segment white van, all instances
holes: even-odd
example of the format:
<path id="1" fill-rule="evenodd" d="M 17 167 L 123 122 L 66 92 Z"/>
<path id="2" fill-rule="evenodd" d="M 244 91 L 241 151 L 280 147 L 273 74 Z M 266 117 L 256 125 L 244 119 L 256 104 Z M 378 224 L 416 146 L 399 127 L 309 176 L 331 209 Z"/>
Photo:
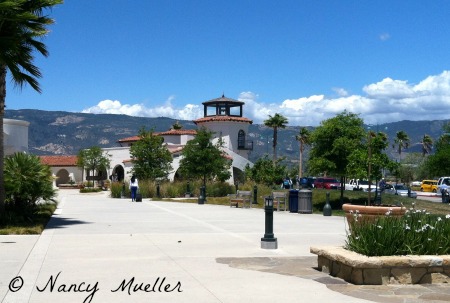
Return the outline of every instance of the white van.
<path id="1" fill-rule="evenodd" d="M 450 185 L 450 177 L 441 177 L 438 179 L 437 188 L 437 192 L 438 194 L 441 193 L 442 189 L 449 189 Z"/>

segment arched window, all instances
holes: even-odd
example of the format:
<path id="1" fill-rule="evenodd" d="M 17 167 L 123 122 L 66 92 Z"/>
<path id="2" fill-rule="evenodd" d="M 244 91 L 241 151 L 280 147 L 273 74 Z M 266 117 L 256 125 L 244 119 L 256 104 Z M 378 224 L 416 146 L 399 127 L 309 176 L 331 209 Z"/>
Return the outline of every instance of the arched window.
<path id="1" fill-rule="evenodd" d="M 238 135 L 238 149 L 245 149 L 245 132 L 243 130 L 239 130 Z"/>

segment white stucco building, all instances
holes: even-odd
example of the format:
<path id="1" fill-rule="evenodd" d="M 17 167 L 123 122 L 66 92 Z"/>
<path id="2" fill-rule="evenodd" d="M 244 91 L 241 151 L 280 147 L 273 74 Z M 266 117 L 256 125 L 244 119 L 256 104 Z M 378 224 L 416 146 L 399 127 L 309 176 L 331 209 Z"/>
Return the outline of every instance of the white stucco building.
<path id="1" fill-rule="evenodd" d="M 222 139 L 224 143 L 223 149 L 228 156 L 232 161 L 232 166 L 230 169 L 231 177 L 228 182 L 234 183 L 239 174 L 244 171 L 246 164 L 253 165 L 248 159 L 249 154 L 253 148 L 253 141 L 248 140 L 248 130 L 253 121 L 243 116 L 243 110 L 244 102 L 228 98 L 223 95 L 222 97 L 210 100 L 202 103 L 204 107 L 204 116 L 193 121 L 198 127 L 204 127 L 213 132 L 215 141 Z M 120 147 L 103 148 L 102 150 L 110 155 L 110 169 L 106 172 L 101 172 L 104 179 L 111 177 L 119 181 L 131 178 L 132 163 L 129 150 L 133 143 L 139 140 L 139 136 L 126 137 L 118 141 Z M 172 156 L 172 170 L 168 177 L 170 181 L 176 180 L 178 173 L 181 156 L 181 152 L 188 141 L 193 139 L 196 134 L 196 130 L 172 129 L 167 131 L 154 133 L 155 135 L 162 136 L 166 145 Z M 56 161 L 57 156 L 45 156 L 44 158 L 46 163 L 53 163 L 52 167 L 55 175 L 59 177 L 56 183 L 57 185 L 68 180 L 76 181 L 77 183 L 85 180 L 86 176 L 80 173 L 75 173 L 76 168 L 73 163 L 76 162 L 76 156 L 66 156 L 75 158 L 60 158 Z M 55 157 L 55 162 L 50 158 Z"/>

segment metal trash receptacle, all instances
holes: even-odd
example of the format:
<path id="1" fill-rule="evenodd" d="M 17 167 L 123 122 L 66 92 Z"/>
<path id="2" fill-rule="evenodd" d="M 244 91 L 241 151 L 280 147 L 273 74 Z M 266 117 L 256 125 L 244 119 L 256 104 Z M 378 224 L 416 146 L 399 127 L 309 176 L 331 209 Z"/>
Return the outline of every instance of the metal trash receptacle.
<path id="1" fill-rule="evenodd" d="M 311 214 L 312 214 L 312 190 L 303 189 L 298 192 L 298 213 Z"/>
<path id="2" fill-rule="evenodd" d="M 289 192 L 289 211 L 297 213 L 298 211 L 298 204 L 299 200 L 298 197 L 299 191 L 296 189 L 291 189 Z"/>

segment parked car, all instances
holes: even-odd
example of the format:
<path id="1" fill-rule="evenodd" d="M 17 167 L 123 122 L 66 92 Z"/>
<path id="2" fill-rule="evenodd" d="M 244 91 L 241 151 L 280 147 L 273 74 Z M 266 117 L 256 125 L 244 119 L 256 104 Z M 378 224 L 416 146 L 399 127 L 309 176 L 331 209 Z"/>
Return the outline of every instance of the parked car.
<path id="1" fill-rule="evenodd" d="M 384 193 L 389 194 L 397 195 L 405 197 L 408 197 L 408 191 L 409 193 L 409 197 L 413 198 L 417 198 L 417 194 L 416 192 L 409 189 L 406 185 L 400 184 L 393 185 L 387 184 L 385 187 Z"/>
<path id="2" fill-rule="evenodd" d="M 418 181 L 414 181 L 412 182 L 411 182 L 410 186 L 418 187 L 422 185 L 423 182 Z"/>
<path id="3" fill-rule="evenodd" d="M 431 192 L 436 193 L 437 191 L 437 187 L 438 181 L 436 180 L 423 180 L 421 185 L 420 190 L 423 192 Z"/>
<path id="4" fill-rule="evenodd" d="M 341 185 L 339 181 L 338 180 L 334 178 L 320 177 L 321 178 L 316 178 L 316 180 L 314 182 L 314 188 L 335 189 L 340 189 Z"/>
<path id="5" fill-rule="evenodd" d="M 441 177 L 438 179 L 437 188 L 437 193 L 440 194 L 442 193 L 442 189 L 446 189 L 449 190 L 450 186 L 450 177 Z"/>
<path id="6" fill-rule="evenodd" d="M 368 192 L 369 188 L 369 182 L 368 180 L 350 179 L 345 185 L 345 190 L 362 191 Z M 371 192 L 375 192 L 376 190 L 376 185 L 372 183 L 370 184 L 371 190 Z"/>

